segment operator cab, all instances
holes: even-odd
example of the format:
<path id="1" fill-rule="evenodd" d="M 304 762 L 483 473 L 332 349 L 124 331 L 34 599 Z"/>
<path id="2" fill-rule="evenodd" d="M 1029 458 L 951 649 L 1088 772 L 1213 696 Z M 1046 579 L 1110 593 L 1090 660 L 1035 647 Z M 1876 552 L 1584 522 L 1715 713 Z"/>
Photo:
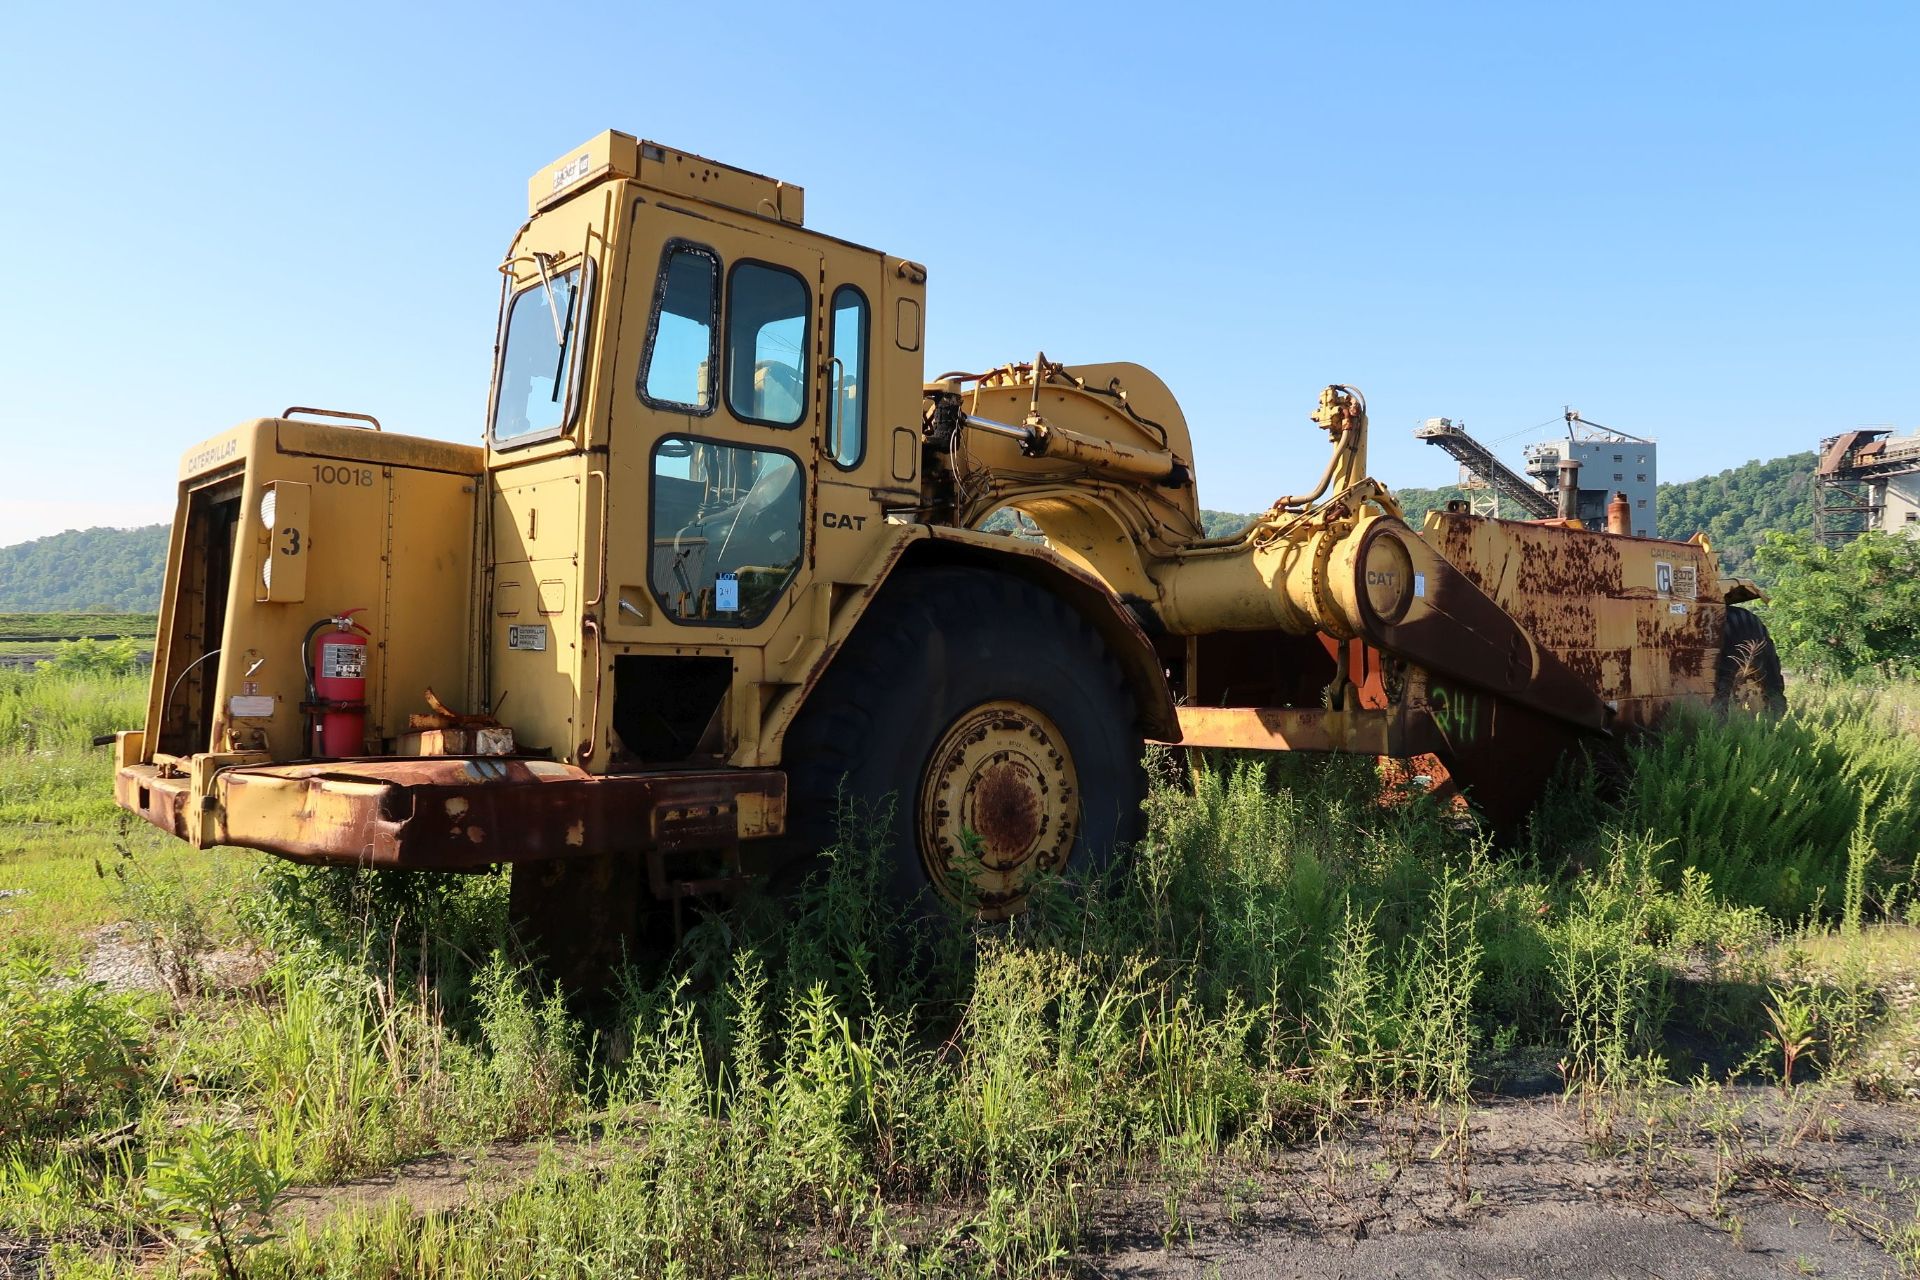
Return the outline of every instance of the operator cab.
<path id="1" fill-rule="evenodd" d="M 805 605 L 811 591 L 860 582 L 884 509 L 918 501 L 923 269 L 803 228 L 803 191 L 785 182 L 608 131 L 536 174 L 529 186 L 529 220 L 503 260 L 500 344 L 488 429 L 485 638 L 477 680 L 481 705 L 499 706 L 522 742 L 599 773 L 682 763 L 768 765 L 778 749 L 763 733 L 766 711 L 804 679 L 800 663 L 822 619 Z"/>

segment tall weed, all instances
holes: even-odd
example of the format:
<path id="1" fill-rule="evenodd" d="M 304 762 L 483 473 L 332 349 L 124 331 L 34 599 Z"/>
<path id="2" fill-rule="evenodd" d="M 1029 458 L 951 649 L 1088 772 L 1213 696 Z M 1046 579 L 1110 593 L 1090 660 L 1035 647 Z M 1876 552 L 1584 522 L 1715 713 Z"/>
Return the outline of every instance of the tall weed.
<path id="1" fill-rule="evenodd" d="M 1850 853 L 1860 822 L 1868 821 L 1856 892 L 1881 897 L 1911 876 L 1920 839 L 1920 740 L 1897 729 L 1870 693 L 1857 689 L 1797 685 L 1791 712 L 1775 720 L 1682 707 L 1670 715 L 1660 733 L 1642 738 L 1629 749 L 1629 770 L 1617 822 L 1623 829 L 1656 833 L 1676 842 L 1669 885 L 1684 865 L 1707 873 L 1722 894 L 1790 921 L 1816 909 L 1838 910 L 1847 898 Z"/>
<path id="2" fill-rule="evenodd" d="M 137 998 L 110 994 L 95 985 L 70 981 L 41 960 L 13 958 L 0 962 L 0 1151 L 39 1144 L 114 1123 L 129 1112 L 148 1078 L 145 1049 L 147 1032 Z"/>

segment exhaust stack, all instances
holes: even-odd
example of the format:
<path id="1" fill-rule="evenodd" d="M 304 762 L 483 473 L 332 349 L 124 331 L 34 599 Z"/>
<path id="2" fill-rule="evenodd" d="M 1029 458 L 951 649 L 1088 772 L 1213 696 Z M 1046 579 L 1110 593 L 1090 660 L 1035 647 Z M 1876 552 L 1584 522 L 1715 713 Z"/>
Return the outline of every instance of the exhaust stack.
<path id="1" fill-rule="evenodd" d="M 1558 515 L 1562 518 L 1578 518 L 1579 492 L 1578 478 L 1582 463 L 1578 458 L 1562 457 L 1558 464 Z"/>

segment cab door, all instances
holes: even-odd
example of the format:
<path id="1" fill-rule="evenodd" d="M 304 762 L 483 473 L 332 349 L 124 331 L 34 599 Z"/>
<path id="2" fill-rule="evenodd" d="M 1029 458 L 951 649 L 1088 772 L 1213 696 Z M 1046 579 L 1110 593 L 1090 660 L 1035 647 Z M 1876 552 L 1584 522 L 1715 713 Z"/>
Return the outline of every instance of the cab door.
<path id="1" fill-rule="evenodd" d="M 824 399 L 819 289 L 824 259 L 817 249 L 770 226 L 733 225 L 719 217 L 643 202 L 636 206 L 622 330 L 640 340 L 623 344 L 610 429 L 607 635 L 612 639 L 729 648 L 763 643 L 801 584 L 811 546 L 813 492 Z"/>
<path id="2" fill-rule="evenodd" d="M 800 235 L 718 210 L 677 208 L 646 196 L 634 204 L 605 459 L 605 573 L 601 619 L 613 696 L 609 758 L 616 769 L 679 763 L 752 762 L 768 644 L 806 593 L 812 557 L 822 390 L 821 252 Z"/>

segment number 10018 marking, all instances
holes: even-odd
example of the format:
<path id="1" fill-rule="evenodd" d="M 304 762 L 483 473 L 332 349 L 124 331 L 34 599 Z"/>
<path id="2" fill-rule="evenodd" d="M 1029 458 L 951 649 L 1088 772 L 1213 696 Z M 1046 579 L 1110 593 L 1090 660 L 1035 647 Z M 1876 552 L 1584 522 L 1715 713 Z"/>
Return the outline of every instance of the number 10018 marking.
<path id="1" fill-rule="evenodd" d="M 359 468 L 329 464 L 314 464 L 314 478 L 316 483 L 350 486 L 371 487 L 374 483 L 374 471 L 370 468 Z"/>

